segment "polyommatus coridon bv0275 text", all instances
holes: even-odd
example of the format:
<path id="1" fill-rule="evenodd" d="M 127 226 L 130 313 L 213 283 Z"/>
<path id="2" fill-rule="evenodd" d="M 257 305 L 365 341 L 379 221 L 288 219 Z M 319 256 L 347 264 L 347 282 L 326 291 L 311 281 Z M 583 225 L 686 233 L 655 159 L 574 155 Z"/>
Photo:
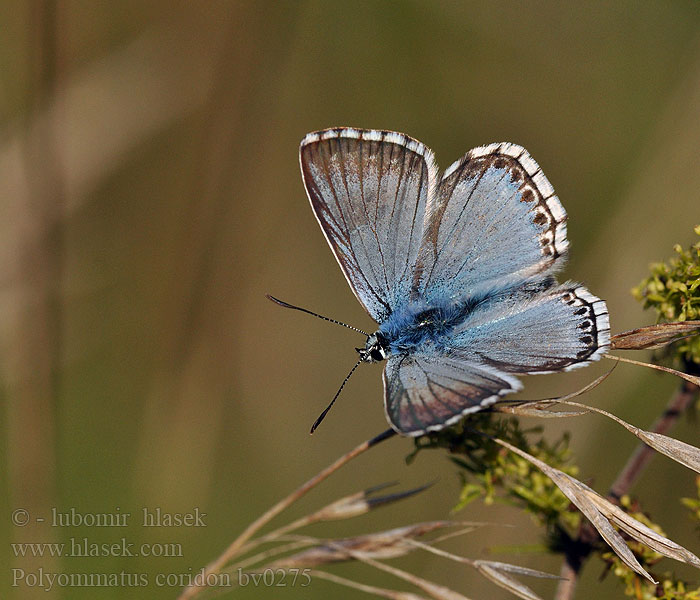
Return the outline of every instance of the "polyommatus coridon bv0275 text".
<path id="1" fill-rule="evenodd" d="M 563 266 L 567 255 L 566 213 L 539 166 L 522 147 L 506 142 L 474 148 L 440 175 L 430 149 L 406 135 L 388 131 L 336 128 L 308 134 L 300 144 L 300 162 L 304 185 L 316 217 L 349 284 L 361 304 L 379 326 L 359 351 L 359 363 L 387 360 L 383 376 L 385 413 L 394 431 L 415 437 L 454 424 L 467 414 L 481 410 L 522 387 L 517 375 L 565 371 L 587 365 L 601 356 L 610 346 L 607 304 L 576 283 L 557 284 L 554 273 Z"/>

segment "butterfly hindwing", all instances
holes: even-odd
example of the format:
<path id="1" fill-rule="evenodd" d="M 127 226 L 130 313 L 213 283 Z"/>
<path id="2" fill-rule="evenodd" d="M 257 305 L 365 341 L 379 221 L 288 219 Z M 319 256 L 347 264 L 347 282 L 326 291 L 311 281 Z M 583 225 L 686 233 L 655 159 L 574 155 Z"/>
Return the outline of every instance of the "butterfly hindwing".
<path id="1" fill-rule="evenodd" d="M 424 236 L 414 283 L 427 301 L 468 296 L 475 297 L 497 288 L 507 288 L 554 270 L 563 264 L 568 244 L 566 237 L 566 214 L 551 185 L 535 162 L 522 147 L 507 142 L 473 149 L 446 171 L 428 205 Z"/>
<path id="2" fill-rule="evenodd" d="M 513 291 L 494 296 L 481 304 L 439 345 L 432 343 L 411 354 L 390 356 L 384 373 L 385 411 L 392 428 L 405 435 L 416 436 L 454 424 L 467 414 L 481 410 L 499 400 L 501 396 L 520 390 L 522 384 L 512 375 L 518 375 L 564 371 L 584 366 L 597 359 L 609 347 L 609 324 L 605 303 L 580 286 L 565 286 L 550 288 L 544 280 Z"/>
<path id="3" fill-rule="evenodd" d="M 416 260 L 423 233 L 423 221 L 429 191 L 436 183 L 437 174 L 431 151 L 419 142 L 399 133 L 345 128 L 325 130 L 307 135 L 300 145 L 300 163 L 305 187 L 316 217 L 355 295 L 375 321 L 380 322 L 410 293 Z"/>
<path id="4" fill-rule="evenodd" d="M 453 329 L 445 341 L 446 351 L 463 360 L 479 362 L 509 373 L 526 374 L 566 371 L 586 365 L 600 357 L 609 347 L 609 322 L 606 304 L 583 287 L 571 284 L 533 292 L 533 286 L 527 286 L 491 297 L 474 308 L 461 324 Z"/>
<path id="5" fill-rule="evenodd" d="M 389 358 L 384 372 L 385 410 L 387 418 L 393 428 L 402 435 L 418 436 L 430 431 L 436 431 L 459 421 L 464 415 L 478 411 L 495 402 L 502 396 L 520 390 L 522 385 L 515 377 L 489 366 L 456 359 L 436 351 L 424 354 L 396 355 Z"/>

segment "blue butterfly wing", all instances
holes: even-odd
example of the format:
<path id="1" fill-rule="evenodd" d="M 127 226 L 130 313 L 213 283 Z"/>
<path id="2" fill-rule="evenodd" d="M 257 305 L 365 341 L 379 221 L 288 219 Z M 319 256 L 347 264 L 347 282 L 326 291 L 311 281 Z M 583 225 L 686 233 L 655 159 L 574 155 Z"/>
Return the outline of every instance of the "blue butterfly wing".
<path id="1" fill-rule="evenodd" d="M 514 144 L 500 143 L 473 149 L 447 169 L 427 207 L 426 226 L 415 277 L 415 286 L 428 302 L 464 297 L 476 297 L 488 294 L 494 290 L 516 286 L 530 279 L 542 277 L 563 265 L 568 243 L 566 237 L 566 213 L 540 168 L 523 148 Z"/>
<path id="2" fill-rule="evenodd" d="M 393 429 L 402 435 L 418 436 L 430 431 L 436 431 L 455 423 L 467 414 L 481 410 L 497 401 L 502 395 L 521 390 L 521 384 L 515 377 L 487 365 L 468 362 L 458 358 L 453 358 L 435 349 L 431 350 L 423 353 L 391 356 L 388 360 L 383 377 L 385 392 L 385 410 L 387 418 Z"/>
<path id="3" fill-rule="evenodd" d="M 404 435 L 417 436 L 452 425 L 468 414 L 481 410 L 499 400 L 501 396 L 522 389 L 516 375 L 565 371 L 584 366 L 599 358 L 609 347 L 609 322 L 605 303 L 580 286 L 549 287 L 549 281 L 539 281 L 491 297 L 478 305 L 445 342 L 437 345 L 432 341 L 415 353 L 390 356 L 384 372 L 385 410 L 387 418 L 394 429 Z"/>
<path id="4" fill-rule="evenodd" d="M 345 128 L 325 130 L 307 135 L 300 145 L 300 164 L 305 187 L 315 214 L 333 252 L 357 298 L 373 319 L 382 322 L 399 303 L 404 301 L 411 290 L 416 262 L 423 234 L 423 222 L 430 189 L 436 186 L 437 174 L 431 151 L 422 144 L 400 133 Z"/>
<path id="5" fill-rule="evenodd" d="M 457 359 L 481 363 L 504 372 L 519 374 L 545 373 L 569 370 L 584 366 L 599 358 L 609 347 L 610 338 L 607 305 L 583 287 L 571 284 L 560 286 L 538 291 L 535 285 L 527 285 L 515 290 L 495 295 L 476 306 L 459 326 L 455 327 L 445 342 L 444 352 Z"/>

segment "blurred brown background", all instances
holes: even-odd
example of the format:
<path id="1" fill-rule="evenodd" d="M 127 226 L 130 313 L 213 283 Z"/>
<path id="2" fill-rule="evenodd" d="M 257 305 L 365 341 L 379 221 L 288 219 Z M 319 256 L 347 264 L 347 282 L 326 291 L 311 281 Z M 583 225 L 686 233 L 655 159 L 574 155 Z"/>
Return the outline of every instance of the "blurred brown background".
<path id="1" fill-rule="evenodd" d="M 2 397 L 2 532 L 0 588 L 15 598 L 173 598 L 177 587 L 76 589 L 12 586 L 12 568 L 25 572 L 144 573 L 152 583 L 158 573 L 193 573 L 214 557 L 257 515 L 346 450 L 385 429 L 379 366 L 359 369 L 324 424 L 311 439 L 307 430 L 354 362 L 362 337 L 297 313 L 285 312 L 264 299 L 265 292 L 370 330 L 373 326 L 350 292 L 308 206 L 298 172 L 297 145 L 307 131 L 338 125 L 401 130 L 432 146 L 443 169 L 473 146 L 500 140 L 522 143 L 542 166 L 570 215 L 571 260 L 565 275 L 583 282 L 608 301 L 614 332 L 650 322 L 628 293 L 653 261 L 669 257 L 674 243 L 688 244 L 699 220 L 700 6 L 696 1 L 554 2 L 13 2 L 0 3 L 0 393 Z M 438 478 L 432 489 L 417 498 L 352 521 L 312 529 L 318 535 L 348 535 L 422 520 L 447 518 L 458 497 L 459 479 L 444 453 L 424 453 L 409 468 L 404 464 L 413 442 L 395 438 L 352 463 L 288 512 L 290 519 L 352 491 L 394 479 L 409 487 Z M 458 518 L 515 524 L 516 528 L 491 527 L 444 546 L 467 557 L 486 556 L 558 573 L 559 560 L 536 552 L 541 531 L 517 511 L 475 502 Z M 553 437 L 570 428 L 582 478 L 604 492 L 636 443 L 619 427 L 592 416 L 544 425 Z M 626 364 L 585 399 L 641 426 L 650 425 L 678 383 Z M 693 492 L 693 475 L 658 456 L 634 490 L 671 537 L 697 552 L 700 545 L 677 500 Z M 9 542 L 66 542 L 73 538 L 95 542 L 182 543 L 183 557 L 16 558 Z M 477 598 L 510 598 L 467 568 L 436 557 L 417 553 L 395 564 Z M 51 509 L 134 514 L 127 529 L 49 526 Z M 529 378 L 523 397 L 536 398 L 573 390 L 610 366 L 606 364 L 570 374 Z M 316 580 L 309 588 L 240 589 L 242 598 L 354 598 L 362 595 Z M 206 512 L 206 528 L 143 528 L 141 508 Z M 594 560 L 586 568 L 577 598 L 620 598 L 623 592 L 613 577 L 601 582 L 602 565 Z M 333 571 L 358 580 L 402 587 L 399 583 L 364 566 L 341 565 Z M 8 516 L 19 507 L 28 510 L 30 524 L 15 527 Z M 697 440 L 696 428 L 682 422 L 674 433 L 683 440 Z M 556 584 L 536 581 L 531 585 L 550 598 Z M 699 578 L 669 562 L 666 568 Z"/>

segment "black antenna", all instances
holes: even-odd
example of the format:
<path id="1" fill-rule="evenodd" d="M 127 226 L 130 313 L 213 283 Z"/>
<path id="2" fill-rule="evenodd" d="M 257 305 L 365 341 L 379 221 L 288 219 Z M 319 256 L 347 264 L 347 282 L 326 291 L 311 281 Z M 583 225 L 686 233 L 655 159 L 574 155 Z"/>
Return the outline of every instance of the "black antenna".
<path id="1" fill-rule="evenodd" d="M 266 297 L 273 302 L 283 307 L 300 311 L 322 319 L 345 327 L 358 332 L 369 338 L 369 334 L 357 328 L 342 322 L 319 314 L 306 309 L 288 303 L 278 299 L 266 293 Z"/>
<path id="2" fill-rule="evenodd" d="M 319 416 L 311 427 L 310 434 L 313 434 L 332 407 L 345 385 L 356 369 L 363 361 L 365 359 L 360 358 L 356 364 L 355 364 L 342 383 L 340 387 L 330 403 L 326 408 Z"/>

